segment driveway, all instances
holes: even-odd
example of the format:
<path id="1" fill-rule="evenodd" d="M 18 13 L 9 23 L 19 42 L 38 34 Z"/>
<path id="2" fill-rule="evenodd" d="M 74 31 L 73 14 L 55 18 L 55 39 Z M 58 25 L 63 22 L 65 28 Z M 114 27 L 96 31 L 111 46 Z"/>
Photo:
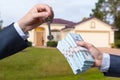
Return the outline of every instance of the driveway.
<path id="1" fill-rule="evenodd" d="M 114 48 L 98 48 L 100 51 L 112 54 L 120 55 L 120 49 Z"/>

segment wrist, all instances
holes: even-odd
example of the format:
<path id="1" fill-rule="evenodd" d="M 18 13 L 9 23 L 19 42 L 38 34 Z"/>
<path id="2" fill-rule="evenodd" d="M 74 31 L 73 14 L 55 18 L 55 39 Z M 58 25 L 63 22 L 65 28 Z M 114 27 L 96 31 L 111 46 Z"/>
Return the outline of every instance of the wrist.
<path id="1" fill-rule="evenodd" d="M 102 65 L 102 60 L 95 60 L 95 67 L 101 67 Z"/>
<path id="2" fill-rule="evenodd" d="M 101 66 L 99 67 L 102 72 L 107 72 L 110 66 L 110 55 L 106 53 L 103 53 L 103 58 Z"/>
<path id="3" fill-rule="evenodd" d="M 14 25 L 14 27 L 20 36 L 25 40 L 29 37 L 29 33 L 28 32 L 24 33 L 23 30 L 22 30 L 17 22 L 15 22 Z"/>
<path id="4" fill-rule="evenodd" d="M 102 54 L 98 55 L 99 56 L 95 58 L 95 67 L 101 67 L 102 66 L 103 58 L 103 54 L 101 53 Z"/>
<path id="5" fill-rule="evenodd" d="M 18 22 L 18 24 L 19 26 L 24 33 L 28 32 L 29 31 L 25 25 L 24 26 L 24 21 L 23 23 L 20 19 Z"/>

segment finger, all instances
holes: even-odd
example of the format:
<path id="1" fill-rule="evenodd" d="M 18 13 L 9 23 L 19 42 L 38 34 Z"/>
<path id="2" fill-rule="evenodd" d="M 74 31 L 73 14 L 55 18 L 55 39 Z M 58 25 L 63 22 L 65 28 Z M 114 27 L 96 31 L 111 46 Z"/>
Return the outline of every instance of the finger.
<path id="1" fill-rule="evenodd" d="M 53 12 L 51 7 L 45 4 L 38 4 L 37 6 L 36 4 L 37 11 L 40 12 L 47 12 L 49 16 L 54 14 L 53 13 Z"/>
<path id="2" fill-rule="evenodd" d="M 33 16 L 35 18 L 39 18 L 43 19 L 44 17 L 44 19 L 48 17 L 48 13 L 46 12 L 41 12 L 39 13 L 34 13 Z"/>
<path id="3" fill-rule="evenodd" d="M 89 48 L 93 45 L 83 41 L 77 41 L 78 46 L 80 46 L 84 47 L 88 49 L 91 49 Z"/>

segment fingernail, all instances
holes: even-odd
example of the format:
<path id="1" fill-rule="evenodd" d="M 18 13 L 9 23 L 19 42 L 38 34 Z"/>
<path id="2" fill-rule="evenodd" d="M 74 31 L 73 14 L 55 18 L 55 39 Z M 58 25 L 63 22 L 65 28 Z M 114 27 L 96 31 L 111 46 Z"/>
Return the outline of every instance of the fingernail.
<path id="1" fill-rule="evenodd" d="M 48 12 L 45 13 L 46 17 L 48 17 Z"/>

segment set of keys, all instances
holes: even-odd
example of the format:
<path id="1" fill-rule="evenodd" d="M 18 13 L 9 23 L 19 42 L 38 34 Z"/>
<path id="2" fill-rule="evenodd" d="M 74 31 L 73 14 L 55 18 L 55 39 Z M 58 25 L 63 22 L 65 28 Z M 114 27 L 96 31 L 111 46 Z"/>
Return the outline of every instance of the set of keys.
<path id="1" fill-rule="evenodd" d="M 50 26 L 52 22 L 52 19 L 48 17 L 46 20 L 46 21 L 48 25 L 48 27 L 49 35 L 47 36 L 48 40 L 51 40 L 49 41 L 53 40 L 54 37 L 53 36 L 51 33 L 51 28 L 50 27 L 52 26 Z"/>

